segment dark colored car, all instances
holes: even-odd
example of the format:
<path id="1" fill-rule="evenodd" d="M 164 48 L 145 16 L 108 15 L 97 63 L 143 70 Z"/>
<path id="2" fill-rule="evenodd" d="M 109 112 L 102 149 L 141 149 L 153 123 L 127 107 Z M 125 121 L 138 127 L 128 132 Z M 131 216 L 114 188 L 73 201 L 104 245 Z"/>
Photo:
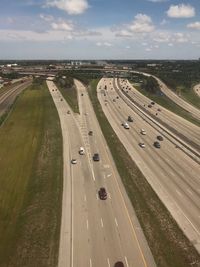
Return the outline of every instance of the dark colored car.
<path id="1" fill-rule="evenodd" d="M 157 138 L 159 141 L 163 141 L 164 140 L 162 136 L 157 136 Z"/>
<path id="2" fill-rule="evenodd" d="M 150 108 L 153 106 L 150 104 L 147 106 Z"/>
<path id="3" fill-rule="evenodd" d="M 133 118 L 130 116 L 128 116 L 128 120 L 129 122 L 133 122 Z"/>
<path id="4" fill-rule="evenodd" d="M 98 194 L 99 192 L 99 198 L 102 200 L 106 200 L 107 198 L 107 193 L 105 188 L 103 187 L 100 188 Z"/>
<path id="5" fill-rule="evenodd" d="M 124 266 L 123 262 L 119 261 L 115 263 L 114 267 L 124 267 Z"/>
<path id="6" fill-rule="evenodd" d="M 63 101 L 62 97 L 60 100 L 61 101 Z"/>
<path id="7" fill-rule="evenodd" d="M 159 142 L 155 141 L 154 144 L 154 145 L 156 148 L 160 148 L 161 147 Z"/>
<path id="8" fill-rule="evenodd" d="M 88 135 L 92 136 L 94 134 L 92 133 L 94 132 L 90 131 L 89 130 Z"/>
<path id="9" fill-rule="evenodd" d="M 156 103 L 154 102 L 152 100 L 151 105 L 154 105 Z"/>
<path id="10" fill-rule="evenodd" d="M 83 96 L 83 93 L 80 95 Z"/>
<path id="11" fill-rule="evenodd" d="M 94 162 L 95 161 L 99 161 L 100 159 L 100 158 L 98 153 L 95 153 L 93 157 Z"/>

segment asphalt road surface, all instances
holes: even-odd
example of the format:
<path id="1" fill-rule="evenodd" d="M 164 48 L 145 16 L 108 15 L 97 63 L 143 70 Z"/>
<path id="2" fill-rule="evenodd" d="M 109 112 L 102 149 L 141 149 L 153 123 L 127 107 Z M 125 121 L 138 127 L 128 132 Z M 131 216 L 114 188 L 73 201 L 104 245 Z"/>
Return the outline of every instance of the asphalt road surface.
<path id="1" fill-rule="evenodd" d="M 168 127 L 173 129 L 173 132 L 178 134 L 183 137 L 189 144 L 190 145 L 194 147 L 199 151 L 200 151 L 200 128 L 187 120 L 183 118 L 168 110 L 156 103 L 148 107 L 150 103 L 151 105 L 152 100 L 151 100 L 142 94 L 131 85 L 127 80 L 121 79 L 120 79 L 118 84 L 116 79 L 114 79 L 114 83 L 116 86 L 119 84 L 121 89 L 123 89 L 125 93 L 126 94 L 138 104 L 141 106 L 153 116 L 154 116 L 154 119 L 158 120 L 162 123 Z"/>
<path id="2" fill-rule="evenodd" d="M 168 86 L 164 83 L 158 78 L 156 76 L 145 73 L 140 72 L 136 72 L 134 73 L 139 73 L 144 75 L 146 76 L 150 76 L 154 77 L 157 81 L 160 87 L 160 90 L 169 98 L 175 103 L 181 107 L 182 108 L 189 112 L 193 117 L 198 119 L 199 121 L 200 119 L 200 110 L 184 100 L 180 97 L 177 94 L 167 87 Z"/>
<path id="3" fill-rule="evenodd" d="M 129 200 L 124 189 L 101 131 L 88 97 L 85 87 L 80 82 L 74 81 L 77 87 L 80 107 L 80 114 L 74 115 L 67 103 L 62 97 L 52 81 L 47 81 L 48 86 L 59 114 L 63 137 L 64 182 L 63 187 L 62 215 L 59 256 L 59 267 L 66 267 L 70 266 L 83 267 L 113 266 L 116 261 L 122 260 L 125 266 L 134 267 L 139 267 L 155 266 L 155 263 Z M 99 200 L 98 191 L 101 186 L 106 188 L 108 195 L 107 200 Z M 100 157 L 100 162 L 94 162 L 92 158 L 94 153 L 99 153 Z M 85 155 L 80 155 L 78 152 L 81 145 L 85 150 Z M 77 159 L 77 164 L 71 164 L 71 158 Z M 88 132 L 93 130 L 93 135 L 89 137 Z"/>
<path id="4" fill-rule="evenodd" d="M 141 170 L 150 184 L 171 213 L 177 222 L 196 248 L 200 253 L 200 187 L 199 164 L 194 161 L 179 149 L 168 139 L 167 135 L 163 136 L 164 140 L 160 142 L 162 148 L 158 149 L 153 145 L 159 135 L 163 134 L 146 122 L 142 116 L 140 116 L 125 103 L 113 88 L 113 79 L 101 79 L 98 85 L 98 97 L 104 112 L 112 127 L 127 150 L 127 151 Z M 126 129 L 122 126 L 122 122 L 126 122 L 129 115 L 133 116 L 133 122 L 128 122 L 130 126 L 130 129 Z M 141 129 L 146 130 L 146 135 L 141 135 Z M 145 144 L 145 148 L 141 148 L 139 145 L 140 142 Z M 105 90 L 105 85 L 107 86 L 107 90 Z"/>
<path id="5" fill-rule="evenodd" d="M 31 84 L 31 83 L 30 79 L 29 81 L 25 82 L 22 84 L 17 85 L 7 89 L 6 91 L 3 87 L 2 90 L 0 92 L 0 116 L 4 114 L 4 113 L 14 101 L 17 96 L 18 95 L 26 88 Z"/>

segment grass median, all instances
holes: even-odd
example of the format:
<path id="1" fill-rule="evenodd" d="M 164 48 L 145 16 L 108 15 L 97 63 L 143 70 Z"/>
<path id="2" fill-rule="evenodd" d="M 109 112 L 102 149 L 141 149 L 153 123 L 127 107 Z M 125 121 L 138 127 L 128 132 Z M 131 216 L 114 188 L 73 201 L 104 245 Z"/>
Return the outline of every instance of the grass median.
<path id="1" fill-rule="evenodd" d="M 0 266 L 3 267 L 53 267 L 57 265 L 61 212 L 62 190 L 62 138 L 60 128 L 59 118 L 52 99 L 45 83 L 32 85 L 20 96 L 9 117 L 0 129 L 0 185 Z"/>
<path id="2" fill-rule="evenodd" d="M 135 86 L 133 83 L 134 88 L 144 95 L 170 111 L 180 116 L 194 124 L 198 126 L 200 126 L 200 124 L 199 120 L 195 119 L 191 114 L 184 109 L 182 108 L 166 96 L 165 95 L 159 96 L 161 95 L 156 95 L 146 91 L 139 86 Z"/>
<path id="3" fill-rule="evenodd" d="M 131 158 L 113 130 L 103 112 L 97 97 L 96 87 L 99 80 L 93 80 L 88 89 L 89 95 L 101 128 L 111 152 L 117 168 L 133 206 L 141 225 L 149 245 L 158 267 L 180 267 L 199 266 L 200 261 L 200 257 L 196 250 L 189 240 L 185 236 L 176 223 L 166 208 L 160 200 L 139 169 Z"/>
<path id="4" fill-rule="evenodd" d="M 73 111 L 75 113 L 79 113 L 79 109 L 78 100 L 77 92 L 76 88 L 74 84 L 69 87 L 63 86 L 61 86 L 58 82 L 54 82 L 56 83 L 56 85 L 60 91 L 64 98 L 66 100 Z"/>

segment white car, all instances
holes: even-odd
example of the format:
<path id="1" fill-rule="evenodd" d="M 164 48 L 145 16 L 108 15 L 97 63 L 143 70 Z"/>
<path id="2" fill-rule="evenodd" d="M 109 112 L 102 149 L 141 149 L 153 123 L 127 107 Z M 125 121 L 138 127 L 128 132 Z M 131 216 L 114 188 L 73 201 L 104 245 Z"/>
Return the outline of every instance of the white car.
<path id="1" fill-rule="evenodd" d="M 85 153 L 85 151 L 83 147 L 80 147 L 79 152 L 80 155 L 84 155 Z"/>
<path id="2" fill-rule="evenodd" d="M 139 145 L 141 148 L 145 148 L 145 144 L 143 143 L 139 143 Z"/>
<path id="3" fill-rule="evenodd" d="M 77 160 L 76 159 L 72 159 L 71 162 L 73 164 L 77 164 Z"/>
<path id="4" fill-rule="evenodd" d="M 125 129 L 130 129 L 129 125 L 126 121 L 123 125 Z"/>
<path id="5" fill-rule="evenodd" d="M 142 135 L 146 135 L 146 131 L 143 129 L 142 128 L 140 132 Z"/>

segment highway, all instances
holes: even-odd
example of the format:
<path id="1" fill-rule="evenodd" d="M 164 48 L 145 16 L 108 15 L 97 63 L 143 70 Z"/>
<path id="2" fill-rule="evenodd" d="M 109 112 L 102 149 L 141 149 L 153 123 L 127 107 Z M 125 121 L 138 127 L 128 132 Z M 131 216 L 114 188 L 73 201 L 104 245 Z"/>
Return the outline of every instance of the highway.
<path id="1" fill-rule="evenodd" d="M 199 151 L 200 151 L 200 128 L 187 120 L 183 118 L 168 110 L 156 103 L 150 107 L 147 106 L 153 102 L 148 98 L 142 94 L 131 85 L 128 81 L 123 79 L 119 79 L 119 81 L 118 85 L 121 90 L 124 90 L 122 92 L 129 96 L 134 102 L 140 105 L 143 109 L 144 110 L 148 112 L 148 114 L 152 115 L 154 119 L 165 125 L 167 127 L 173 132 L 178 135 L 182 137 L 187 143 L 195 148 Z M 117 83 L 116 78 L 114 81 L 114 85 L 118 84 Z"/>
<path id="2" fill-rule="evenodd" d="M 200 97 L 200 84 L 198 84 L 194 86 L 193 89 L 196 94 Z"/>
<path id="3" fill-rule="evenodd" d="M 157 77 L 153 75 L 149 75 L 151 74 L 141 72 L 133 71 L 133 73 L 137 73 L 142 74 L 145 76 L 150 76 L 154 77 L 157 81 L 160 87 L 160 90 L 170 99 L 175 103 L 181 107 L 182 108 L 189 112 L 193 117 L 198 119 L 199 121 L 200 119 L 200 110 L 189 103 L 187 102 L 183 99 L 177 95 L 177 94 L 167 87 L 168 86 Z"/>
<path id="4" fill-rule="evenodd" d="M 0 92 L 0 116 L 4 114 L 4 113 L 8 108 L 14 101 L 17 95 L 18 95 L 26 88 L 31 84 L 31 81 L 29 80 L 21 84 L 14 86 L 14 84 L 11 88 L 7 88 L 7 90 L 6 90 L 3 88 Z"/>
<path id="5" fill-rule="evenodd" d="M 104 112 L 114 130 L 125 147 L 127 151 L 143 173 L 148 181 L 151 185 L 162 201 L 171 213 L 183 231 L 200 253 L 200 189 L 199 164 L 194 161 L 179 149 L 169 140 L 167 135 L 163 135 L 164 141 L 160 141 L 161 147 L 160 149 L 154 147 L 153 143 L 157 140 L 157 136 L 163 133 L 156 129 L 149 124 L 142 115 L 139 115 L 125 103 L 113 88 L 113 79 L 104 78 L 99 81 L 98 88 L 98 98 L 102 106 Z M 133 118 L 133 122 L 129 122 L 130 130 L 126 129 L 122 126 L 122 122 L 126 121 L 130 114 Z M 141 148 L 139 145 L 140 141 L 145 144 L 145 148 Z M 146 135 L 140 133 L 141 129 L 145 129 Z M 107 90 L 105 90 L 105 85 L 107 86 Z"/>
<path id="6" fill-rule="evenodd" d="M 80 114 L 74 114 L 52 81 L 48 80 L 47 84 L 59 114 L 63 138 L 63 170 L 64 174 L 61 230 L 60 234 L 59 267 L 65 267 L 72 266 L 83 267 L 114 266 L 115 262 L 119 261 L 123 261 L 126 267 L 152 267 L 156 266 L 148 245 L 135 215 L 134 211 L 123 186 L 100 128 L 85 88 L 81 83 L 75 80 L 76 87 L 77 87 L 80 110 Z M 108 195 L 107 200 L 99 200 L 98 191 L 101 186 L 106 188 Z M 94 153 L 99 153 L 100 157 L 100 162 L 94 162 L 92 158 Z M 81 155 L 77 152 L 82 145 L 85 149 L 85 155 Z M 77 159 L 77 164 L 71 164 L 71 158 Z M 93 136 L 88 135 L 88 131 L 93 131 Z"/>

